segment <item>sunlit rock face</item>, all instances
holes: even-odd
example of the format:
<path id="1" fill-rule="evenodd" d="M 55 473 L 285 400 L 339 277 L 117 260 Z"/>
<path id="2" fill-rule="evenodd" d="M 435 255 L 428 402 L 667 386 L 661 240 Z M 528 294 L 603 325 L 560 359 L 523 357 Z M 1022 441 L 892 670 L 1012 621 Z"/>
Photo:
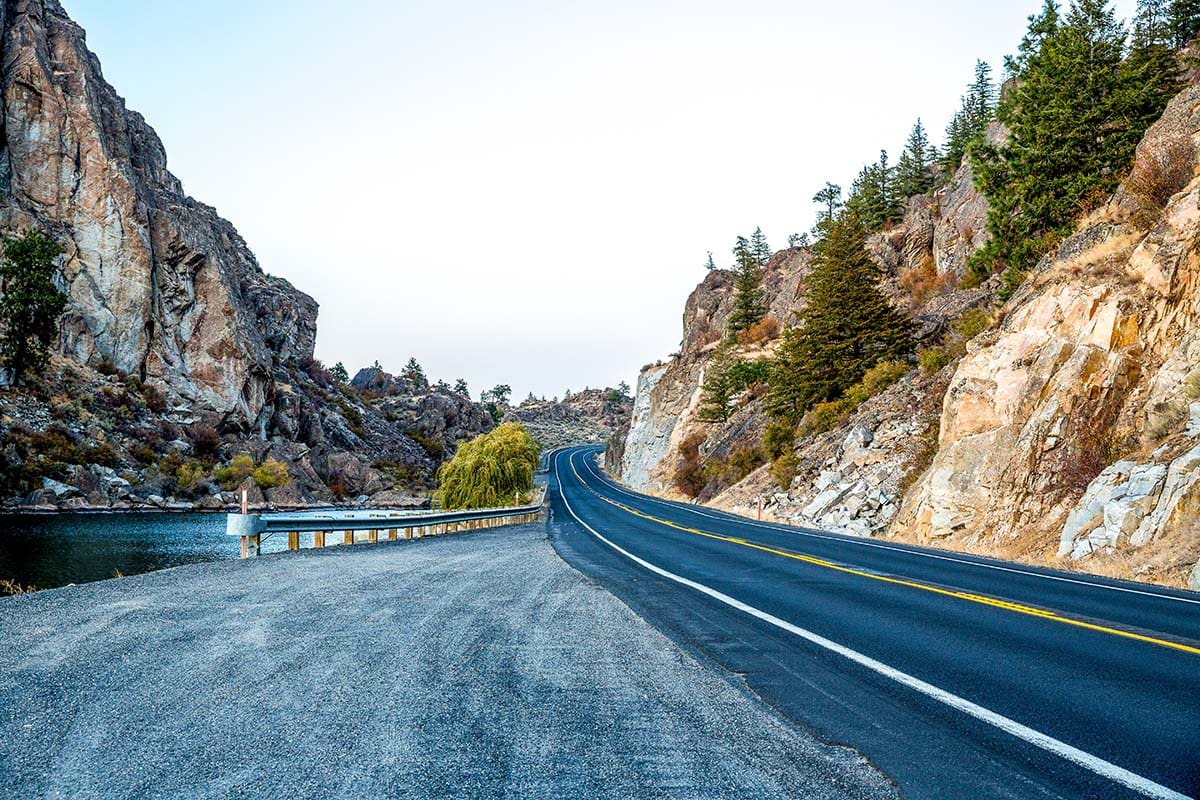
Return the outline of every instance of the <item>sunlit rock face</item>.
<path id="1" fill-rule="evenodd" d="M 269 420 L 277 368 L 313 355 L 317 303 L 282 280 L 263 273 L 242 237 L 215 210 L 190 198 L 168 169 L 163 144 L 139 114 L 130 110 L 103 77 L 98 59 L 86 47 L 84 31 L 70 20 L 56 0 L 7 0 L 0 7 L 3 36 L 3 150 L 0 154 L 0 222 L 6 230 L 34 226 L 48 230 L 65 249 L 62 277 L 71 302 L 62 324 L 60 350 L 83 363 L 111 362 L 120 370 L 163 385 L 175 398 L 227 414 L 231 423 L 253 428 Z"/>

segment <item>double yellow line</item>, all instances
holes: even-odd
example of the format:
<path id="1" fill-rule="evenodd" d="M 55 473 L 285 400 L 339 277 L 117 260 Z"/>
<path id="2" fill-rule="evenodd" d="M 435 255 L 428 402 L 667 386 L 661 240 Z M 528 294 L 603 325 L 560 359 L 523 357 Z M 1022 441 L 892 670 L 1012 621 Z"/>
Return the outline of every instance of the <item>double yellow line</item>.
<path id="1" fill-rule="evenodd" d="M 814 557 L 748 541 L 741 538 L 722 535 L 686 526 L 642 512 L 598 493 L 582 477 L 575 466 L 573 458 L 568 458 L 572 471 L 583 486 L 599 499 L 634 516 L 687 533 L 764 552 L 847 574 L 882 582 L 920 590 L 1098 632 L 1152 644 L 1200 656 L 1200 648 L 1168 640 L 1063 616 L 1055 612 L 991 597 L 941 587 L 917 581 L 870 572 Z"/>

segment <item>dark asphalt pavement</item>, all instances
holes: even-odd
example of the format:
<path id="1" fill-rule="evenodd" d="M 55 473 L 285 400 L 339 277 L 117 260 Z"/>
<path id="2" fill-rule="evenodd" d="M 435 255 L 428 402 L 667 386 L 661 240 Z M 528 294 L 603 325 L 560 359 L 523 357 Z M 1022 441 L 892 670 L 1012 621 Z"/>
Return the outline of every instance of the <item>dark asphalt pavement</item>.
<path id="1" fill-rule="evenodd" d="M 578 448 L 555 453 L 551 460 L 551 540 L 567 561 L 594 578 L 686 648 L 746 677 L 749 688 L 788 717 L 827 740 L 855 747 L 897 782 L 903 796 L 917 798 L 1053 798 L 1196 797 L 1200 792 L 1200 599 L 1198 595 L 914 547 L 760 523 L 720 512 L 639 495 L 610 481 L 592 462 L 597 448 Z"/>
<path id="2" fill-rule="evenodd" d="M 753 697 L 739 678 L 682 649 L 556 555 L 539 524 L 419 540 L 265 556 L 248 561 L 201 564 L 0 600 L 0 798 L 386 798 L 812 798 L 894 798 L 894 785 L 852 750 L 825 745 Z"/>

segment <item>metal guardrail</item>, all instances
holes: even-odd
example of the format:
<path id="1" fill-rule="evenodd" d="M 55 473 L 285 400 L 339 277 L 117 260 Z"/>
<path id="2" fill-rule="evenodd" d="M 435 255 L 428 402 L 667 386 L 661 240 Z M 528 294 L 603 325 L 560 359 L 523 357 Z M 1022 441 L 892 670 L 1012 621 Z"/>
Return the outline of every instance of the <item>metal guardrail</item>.
<path id="1" fill-rule="evenodd" d="M 300 533 L 313 533 L 313 547 L 326 547 L 326 534 L 341 532 L 343 544 L 355 544 L 356 532 L 367 531 L 367 542 L 379 542 L 380 531 L 386 531 L 386 540 L 394 541 L 400 538 L 401 530 L 405 539 L 535 521 L 541 512 L 544 501 L 544 492 L 542 500 L 528 505 L 464 511 L 407 512 L 380 510 L 255 514 L 228 514 L 226 534 L 240 537 L 242 558 L 258 556 L 263 538 L 273 533 L 287 532 L 289 550 L 300 549 Z"/>

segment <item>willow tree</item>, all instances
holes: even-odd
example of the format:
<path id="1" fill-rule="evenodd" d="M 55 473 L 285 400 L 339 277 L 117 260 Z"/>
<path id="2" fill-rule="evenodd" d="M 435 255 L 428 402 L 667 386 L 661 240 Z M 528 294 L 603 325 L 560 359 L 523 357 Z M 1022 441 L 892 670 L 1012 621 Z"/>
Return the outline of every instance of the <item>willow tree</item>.
<path id="1" fill-rule="evenodd" d="M 523 426 L 518 423 L 506 423 L 489 432 L 460 445 L 453 459 L 442 465 L 438 472 L 439 486 L 436 499 L 444 509 L 469 509 L 507 506 L 533 488 L 533 477 L 540 458 L 540 448 Z"/>

